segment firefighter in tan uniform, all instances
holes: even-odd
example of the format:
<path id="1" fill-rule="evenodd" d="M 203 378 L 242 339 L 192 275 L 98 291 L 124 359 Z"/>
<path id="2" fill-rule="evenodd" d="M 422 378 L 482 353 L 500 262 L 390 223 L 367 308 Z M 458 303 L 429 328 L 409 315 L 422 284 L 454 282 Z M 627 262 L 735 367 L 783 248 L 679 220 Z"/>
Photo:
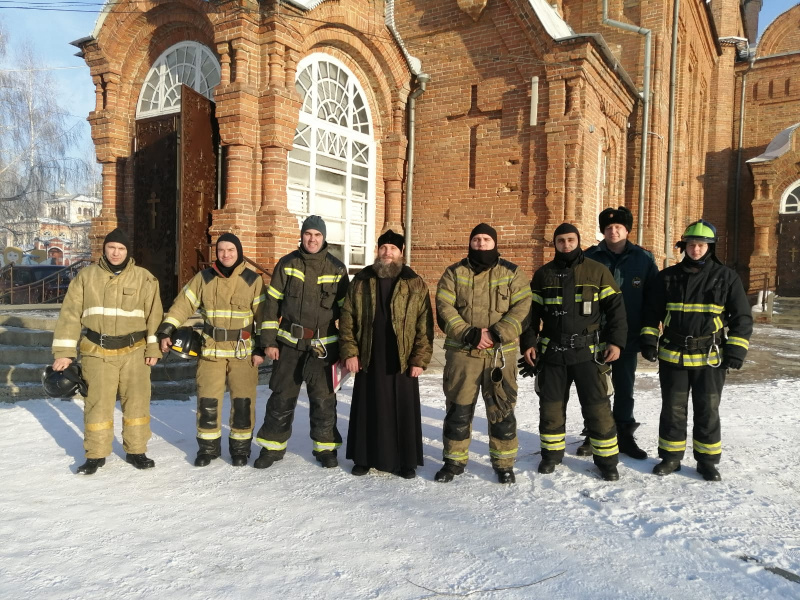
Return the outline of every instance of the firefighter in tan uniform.
<path id="1" fill-rule="evenodd" d="M 61 372 L 76 358 L 79 339 L 83 373 L 89 387 L 84 407 L 84 446 L 87 460 L 76 472 L 91 475 L 105 464 L 105 458 L 112 452 L 114 406 L 119 393 L 123 415 L 122 437 L 127 462 L 139 469 L 154 468 L 155 462 L 146 456 L 147 443 L 151 436 L 150 423 L 150 369 L 161 356 L 155 333 L 163 314 L 158 281 L 145 269 L 137 266 L 128 253 L 130 246 L 126 233 L 117 228 L 104 239 L 104 255 L 99 262 L 80 271 L 70 285 L 62 306 L 54 334 L 52 351 L 55 358 L 52 368 Z M 85 327 L 86 331 L 81 339 L 81 329 Z"/>
<path id="2" fill-rule="evenodd" d="M 483 397 L 489 422 L 490 452 L 492 465 L 501 484 L 515 482 L 513 466 L 517 451 L 516 421 L 513 410 L 517 395 L 516 360 L 519 336 L 531 305 L 531 291 L 526 277 L 519 267 L 499 257 L 496 230 L 482 222 L 471 231 L 468 256 L 446 269 L 439 282 L 436 295 L 437 322 L 445 334 L 446 363 L 443 380 L 447 411 L 444 421 L 444 465 L 434 478 L 438 482 L 448 482 L 463 472 L 468 459 L 472 423 L 479 390 Z"/>
<path id="3" fill-rule="evenodd" d="M 264 285 L 260 275 L 244 266 L 241 242 L 232 233 L 224 233 L 218 239 L 216 246 L 216 259 L 210 268 L 205 269 L 191 279 L 175 300 L 158 331 L 162 351 L 166 352 L 172 344 L 171 336 L 177 328 L 198 310 L 203 318 L 203 350 L 197 366 L 197 440 L 199 449 L 194 464 L 199 467 L 206 466 L 221 455 L 221 416 L 226 380 L 230 391 L 231 402 L 229 446 L 232 466 L 245 466 L 250 455 L 255 413 L 258 367 L 264 362 L 264 353 L 255 341 L 259 340 L 264 296 Z"/>

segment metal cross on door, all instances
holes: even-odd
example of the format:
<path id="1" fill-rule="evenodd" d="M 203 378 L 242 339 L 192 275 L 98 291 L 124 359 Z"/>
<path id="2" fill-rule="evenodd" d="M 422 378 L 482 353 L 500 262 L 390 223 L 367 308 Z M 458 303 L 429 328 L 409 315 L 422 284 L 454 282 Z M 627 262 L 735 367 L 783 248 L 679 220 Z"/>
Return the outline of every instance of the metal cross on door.
<path id="1" fill-rule="evenodd" d="M 151 206 L 150 210 L 151 224 L 151 229 L 154 230 L 156 229 L 156 223 L 157 213 L 156 206 L 160 201 L 156 195 L 154 190 L 147 202 Z"/>

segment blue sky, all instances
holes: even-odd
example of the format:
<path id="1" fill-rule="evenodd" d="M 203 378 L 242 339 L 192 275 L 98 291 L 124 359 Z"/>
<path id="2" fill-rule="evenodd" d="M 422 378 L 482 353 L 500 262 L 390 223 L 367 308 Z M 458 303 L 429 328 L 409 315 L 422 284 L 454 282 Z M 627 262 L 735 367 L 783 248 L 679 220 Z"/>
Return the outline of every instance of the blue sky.
<path id="1" fill-rule="evenodd" d="M 31 41 L 44 66 L 50 69 L 56 88 L 53 92 L 61 97 L 63 106 L 78 120 L 85 120 L 94 105 L 94 89 L 88 69 L 83 60 L 74 56 L 77 51 L 69 42 L 91 35 L 102 0 L 85 0 L 83 8 L 78 7 L 73 10 L 87 12 L 68 12 L 60 10 L 29 10 L 17 7 L 66 5 L 56 0 L 0 0 L 0 17 L 8 34 L 11 45 L 25 39 Z M 760 16 L 760 32 L 780 14 L 797 4 L 799 0 L 765 0 Z M 72 6 L 79 4 L 75 1 Z M 88 137 L 88 123 L 86 129 Z"/>

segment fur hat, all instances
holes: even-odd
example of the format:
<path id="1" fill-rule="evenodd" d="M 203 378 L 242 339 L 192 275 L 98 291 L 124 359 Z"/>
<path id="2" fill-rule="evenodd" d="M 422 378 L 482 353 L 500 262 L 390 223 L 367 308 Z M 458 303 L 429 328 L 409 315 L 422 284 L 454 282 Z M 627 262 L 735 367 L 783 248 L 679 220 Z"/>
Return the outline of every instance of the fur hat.
<path id="1" fill-rule="evenodd" d="M 629 233 L 632 229 L 633 223 L 633 216 L 630 210 L 623 206 L 621 206 L 616 209 L 608 208 L 599 213 L 599 217 L 598 217 L 600 232 L 604 233 L 606 228 L 612 224 L 620 224 L 624 226 Z"/>

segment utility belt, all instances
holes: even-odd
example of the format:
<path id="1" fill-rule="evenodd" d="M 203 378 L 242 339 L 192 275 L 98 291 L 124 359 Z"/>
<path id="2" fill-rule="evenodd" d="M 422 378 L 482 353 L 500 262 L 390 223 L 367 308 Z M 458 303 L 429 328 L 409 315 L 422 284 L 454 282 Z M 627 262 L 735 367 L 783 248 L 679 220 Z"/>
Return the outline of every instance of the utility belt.
<path id="1" fill-rule="evenodd" d="M 146 338 L 146 331 L 140 331 L 129 334 L 117 336 L 113 336 L 99 333 L 87 328 L 85 336 L 88 340 L 104 349 L 111 350 L 121 349 L 133 346 L 137 342 Z"/>
<path id="2" fill-rule="evenodd" d="M 695 337 L 690 335 L 688 336 L 683 335 L 667 327 L 664 332 L 664 336 L 668 339 L 670 344 L 676 345 L 690 351 L 695 350 L 704 350 L 717 345 L 722 339 L 715 333 L 708 335 Z"/>
<path id="3" fill-rule="evenodd" d="M 296 323 L 288 323 L 282 320 L 281 325 L 283 326 L 288 325 L 288 331 L 292 337 L 299 340 L 302 339 L 312 339 L 319 338 L 318 332 Z"/>
<path id="4" fill-rule="evenodd" d="M 599 339 L 598 332 L 594 332 L 587 334 L 561 334 L 560 338 L 551 338 L 551 343 L 549 344 L 548 349 L 552 348 L 555 351 L 566 351 L 574 349 L 582 349 L 588 347 L 593 344 L 597 345 Z"/>
<path id="5" fill-rule="evenodd" d="M 244 329 L 229 330 L 216 327 L 204 322 L 203 328 L 203 332 L 210 337 L 216 342 L 234 341 L 247 340 L 251 338 L 251 332 Z"/>

